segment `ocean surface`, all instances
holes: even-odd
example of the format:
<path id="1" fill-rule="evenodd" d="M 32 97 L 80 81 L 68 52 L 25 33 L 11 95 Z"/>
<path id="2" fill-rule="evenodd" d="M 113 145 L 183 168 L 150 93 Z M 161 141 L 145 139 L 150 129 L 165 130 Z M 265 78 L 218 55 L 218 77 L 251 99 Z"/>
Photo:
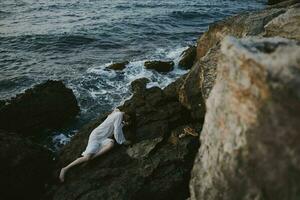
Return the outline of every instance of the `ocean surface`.
<path id="1" fill-rule="evenodd" d="M 266 0 L 127 0 L 0 0 L 0 99 L 7 99 L 31 87 L 48 79 L 61 80 L 74 91 L 80 105 L 81 111 L 76 123 L 71 127 L 54 133 L 50 139 L 55 147 L 62 143 L 67 142 L 70 136 L 75 133 L 78 128 L 101 113 L 106 112 L 119 105 L 130 96 L 130 82 L 141 77 L 147 77 L 152 81 L 147 87 L 156 86 L 164 87 L 188 71 L 178 69 L 177 65 L 181 52 L 189 45 L 193 45 L 201 34 L 208 29 L 209 25 L 228 16 L 234 15 L 239 13 L 263 8 L 266 4 Z M 144 61 L 153 59 L 173 60 L 176 65 L 172 72 L 162 74 L 142 68 Z M 130 60 L 128 67 L 122 73 L 105 69 L 111 62 Z"/>

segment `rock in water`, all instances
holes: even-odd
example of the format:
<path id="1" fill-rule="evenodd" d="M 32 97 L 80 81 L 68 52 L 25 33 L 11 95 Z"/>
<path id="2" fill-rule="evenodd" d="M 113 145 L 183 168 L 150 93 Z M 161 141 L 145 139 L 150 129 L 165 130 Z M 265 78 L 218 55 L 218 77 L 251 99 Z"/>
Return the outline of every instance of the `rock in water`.
<path id="1" fill-rule="evenodd" d="M 19 133 L 26 135 L 31 135 L 38 131 L 45 129 L 51 129 L 58 128 L 78 114 L 79 110 L 76 99 L 71 89 L 66 88 L 64 84 L 60 81 L 50 81 L 50 80 L 42 84 L 37 85 L 33 88 L 27 90 L 23 93 L 18 95 L 2 104 L 0 108 L 0 129 L 2 129 Z"/>
<path id="2" fill-rule="evenodd" d="M 159 72 L 168 72 L 172 70 L 173 70 L 174 62 L 172 61 L 146 61 L 144 64 L 144 65 L 146 68 L 147 69 L 151 69 L 155 70 Z"/>
<path id="3" fill-rule="evenodd" d="M 181 56 L 182 56 L 182 58 L 179 62 L 179 66 L 185 69 L 190 69 L 193 65 L 195 60 L 196 54 L 196 46 L 190 46 L 189 48 L 184 51 L 183 52 Z"/>
<path id="4" fill-rule="evenodd" d="M 114 63 L 112 64 L 107 67 L 108 69 L 117 70 L 122 70 L 127 66 L 125 65 L 129 64 L 129 61 L 126 61 L 122 62 Z"/>
<path id="5" fill-rule="evenodd" d="M 191 199 L 203 199 L 207 200 L 218 199 L 230 200 L 235 199 L 243 200 L 250 199 L 270 199 L 274 200 L 289 199 L 300 199 L 300 100 L 300 44 L 294 41 L 280 38 L 274 38 L 262 39 L 254 38 L 238 40 L 229 36 L 221 44 L 222 59 L 218 63 L 216 83 L 211 92 L 206 102 L 207 110 L 205 121 L 201 135 L 201 145 L 194 164 L 190 185 Z"/>
<path id="6" fill-rule="evenodd" d="M 26 138 L 21 137 L 20 135 L 0 130 L 0 157 L 1 161 L 0 168 L 0 183 L 1 199 L 6 200 L 14 200 L 25 199 L 38 200 L 44 194 L 45 190 L 45 184 L 50 177 L 52 169 L 54 165 L 52 158 L 51 152 L 38 145 L 33 143 Z"/>

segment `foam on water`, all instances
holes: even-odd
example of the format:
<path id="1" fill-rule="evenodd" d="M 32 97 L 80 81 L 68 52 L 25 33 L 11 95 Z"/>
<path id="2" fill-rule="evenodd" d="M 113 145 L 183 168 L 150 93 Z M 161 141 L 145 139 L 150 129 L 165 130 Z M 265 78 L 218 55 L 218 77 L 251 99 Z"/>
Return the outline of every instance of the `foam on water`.
<path id="1" fill-rule="evenodd" d="M 87 69 L 86 74 L 83 78 L 87 81 L 91 80 L 92 76 L 95 80 L 94 87 L 90 88 L 87 90 L 89 94 L 95 101 L 100 100 L 111 100 L 112 103 L 111 108 L 117 106 L 131 95 L 130 88 L 130 83 L 135 80 L 141 78 L 145 77 L 149 79 L 151 83 L 148 83 L 147 87 L 151 87 L 156 86 L 163 88 L 165 87 L 181 75 L 187 72 L 186 70 L 183 70 L 178 67 L 178 62 L 180 58 L 180 54 L 188 47 L 179 47 L 172 50 L 161 49 L 157 49 L 154 55 L 148 56 L 153 60 L 160 59 L 167 60 L 171 60 L 175 62 L 174 70 L 170 72 L 166 73 L 159 73 L 153 70 L 147 70 L 144 66 L 144 62 L 149 59 L 142 60 L 132 61 L 131 60 L 124 70 L 120 71 L 111 70 L 106 67 L 113 63 L 111 62 L 107 63 L 103 65 Z M 110 98 L 114 96 L 116 99 Z"/>
<path id="2" fill-rule="evenodd" d="M 71 138 L 71 135 L 67 135 L 64 133 L 58 133 L 58 134 L 53 136 L 52 141 L 54 145 L 52 149 L 53 151 L 54 149 L 54 151 L 59 149 L 61 147 L 69 142 Z"/>

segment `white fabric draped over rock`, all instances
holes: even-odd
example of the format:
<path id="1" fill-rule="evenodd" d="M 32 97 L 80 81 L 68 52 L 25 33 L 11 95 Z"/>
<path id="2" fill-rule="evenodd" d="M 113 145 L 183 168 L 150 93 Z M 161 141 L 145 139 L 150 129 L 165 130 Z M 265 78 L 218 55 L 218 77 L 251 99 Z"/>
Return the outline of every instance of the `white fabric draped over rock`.
<path id="1" fill-rule="evenodd" d="M 82 154 L 82 155 L 93 154 L 99 151 L 103 145 L 107 144 L 109 142 L 113 140 L 109 139 L 113 134 L 117 143 L 120 144 L 124 143 L 126 140 L 123 133 L 122 129 L 123 125 L 122 123 L 124 112 L 122 112 L 118 109 L 114 109 L 114 111 L 110 114 L 108 116 L 101 124 L 92 131 L 89 137 L 88 144 L 85 150 Z"/>

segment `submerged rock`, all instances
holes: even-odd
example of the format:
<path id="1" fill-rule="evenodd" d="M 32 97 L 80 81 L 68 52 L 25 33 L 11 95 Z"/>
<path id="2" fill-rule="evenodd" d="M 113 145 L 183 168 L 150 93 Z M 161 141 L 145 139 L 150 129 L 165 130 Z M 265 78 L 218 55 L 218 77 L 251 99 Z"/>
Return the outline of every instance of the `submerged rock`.
<path id="1" fill-rule="evenodd" d="M 226 38 L 222 43 L 222 59 L 218 60 L 217 77 L 216 82 L 206 102 L 207 108 L 204 125 L 201 135 L 201 145 L 193 167 L 192 178 L 190 183 L 191 199 L 225 199 L 300 199 L 300 147 L 298 143 L 300 139 L 300 81 L 299 77 L 300 71 L 300 47 L 297 42 L 279 38 L 261 39 L 256 38 L 239 40 L 232 38 Z"/>
<path id="2" fill-rule="evenodd" d="M 50 80 L 42 84 L 37 85 L 31 89 L 26 90 L 25 92 L 16 96 L 16 97 L 6 101 L 0 108 L 0 129 L 17 132 L 26 135 L 32 135 L 38 131 L 46 129 L 53 129 L 58 128 L 72 119 L 78 114 L 79 110 L 76 99 L 71 89 L 66 88 L 64 84 L 60 81 L 50 81 Z"/>
<path id="3" fill-rule="evenodd" d="M 45 192 L 45 185 L 49 179 L 52 169 L 54 165 L 52 158 L 51 152 L 21 136 L 17 134 L 4 131 L 0 129 L 0 157 L 1 161 L 0 168 L 0 183 L 1 199 L 6 200 L 10 200 L 29 199 L 36 200 L 40 199 Z"/>
<path id="4" fill-rule="evenodd" d="M 172 70 L 173 70 L 174 62 L 172 61 L 146 61 L 144 64 L 144 65 L 146 68 L 147 69 L 151 69 L 155 70 L 159 72 L 168 72 Z"/>
<path id="5" fill-rule="evenodd" d="M 182 57 L 180 61 L 179 62 L 179 66 L 184 69 L 190 69 L 193 65 L 195 60 L 196 54 L 196 46 L 190 46 L 189 48 L 182 52 L 181 57 Z"/>
<path id="6" fill-rule="evenodd" d="M 122 70 L 127 66 L 125 65 L 129 64 L 129 61 L 123 61 L 125 62 L 120 62 L 114 63 L 110 65 L 107 67 L 108 69 L 117 70 Z"/>

